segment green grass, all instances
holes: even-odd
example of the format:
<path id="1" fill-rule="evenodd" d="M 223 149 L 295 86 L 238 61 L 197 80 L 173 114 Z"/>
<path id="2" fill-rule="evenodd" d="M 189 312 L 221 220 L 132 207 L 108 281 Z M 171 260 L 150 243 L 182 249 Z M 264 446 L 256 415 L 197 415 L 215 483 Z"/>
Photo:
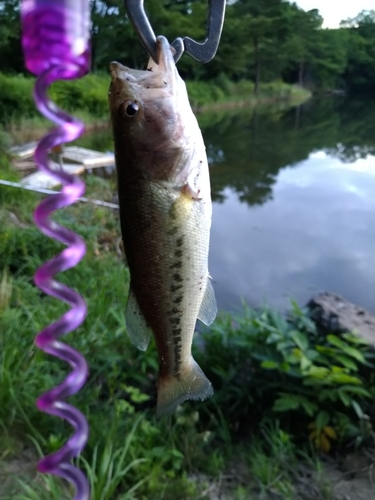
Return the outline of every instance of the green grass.
<path id="1" fill-rule="evenodd" d="M 0 85 L 2 89 L 0 104 L 0 133 L 7 133 L 12 139 L 13 143 L 19 144 L 39 139 L 53 125 L 38 113 L 35 107 L 33 96 L 33 89 L 35 78 L 18 75 L 7 75 L 0 72 Z M 53 84 L 49 92 L 50 98 L 59 106 L 85 122 L 87 127 L 108 125 L 109 121 L 108 103 L 109 75 L 103 74 L 90 74 L 78 80 L 70 81 L 59 81 Z"/>
<path id="2" fill-rule="evenodd" d="M 297 86 L 278 81 L 260 84 L 258 95 L 254 93 L 254 83 L 248 80 L 244 80 L 237 82 L 232 82 L 223 75 L 212 82 L 192 81 L 187 81 L 187 87 L 190 101 L 194 109 L 202 110 L 206 110 L 237 105 L 244 106 L 255 105 L 263 103 L 288 102 L 294 103 L 306 101 L 311 96 L 310 92 Z"/>
<path id="3" fill-rule="evenodd" d="M 236 105 L 254 105 L 258 103 L 289 102 L 302 102 L 310 97 L 310 93 L 303 89 L 279 81 L 261 84 L 259 94 L 254 95 L 254 82 L 244 80 L 236 83 L 231 82 L 225 75 L 221 75 L 213 81 L 188 81 L 187 85 L 190 101 L 195 110 L 208 109 Z M 13 143 L 20 144 L 39 139 L 52 124 L 39 114 L 35 107 L 32 95 L 35 79 L 18 75 L 7 75 L 0 72 L 0 86 L 2 90 L 0 102 L 0 134 L 7 134 Z M 104 73 L 88 75 L 79 80 L 67 81 L 59 81 L 53 84 L 49 92 L 50 98 L 59 106 L 65 110 L 72 113 L 78 118 L 83 120 L 88 128 L 99 126 L 108 126 L 109 120 L 108 95 L 110 76 Z"/>
<path id="4" fill-rule="evenodd" d="M 49 97 L 60 106 L 68 111 L 75 112 L 78 110 L 85 112 L 90 116 L 98 118 L 106 117 L 108 113 L 108 92 L 110 80 L 109 75 L 90 74 L 78 80 L 66 81 L 58 81 L 52 85 L 49 91 Z M 2 93 L 0 103 L 0 120 L 3 124 L 7 125 L 13 122 L 16 123 L 26 118 L 30 119 L 38 116 L 33 99 L 33 89 L 35 82 L 35 78 L 18 75 L 7 75 L 0 72 L 0 84 L 2 89 Z"/>
<path id="5" fill-rule="evenodd" d="M 339 439 L 331 443 L 335 450 L 362 445 L 371 434 L 373 422 L 368 416 L 372 404 L 366 393 L 375 394 L 375 380 L 362 372 L 371 368 L 372 357 L 367 345 L 349 336 L 338 340 L 318 332 L 306 313 L 294 304 L 288 319 L 266 307 L 257 311 L 246 308 L 238 317 L 223 314 L 204 335 L 205 351 L 195 348 L 195 357 L 215 386 L 215 397 L 203 402 L 186 402 L 172 417 L 155 419 L 156 382 L 158 363 L 154 344 L 145 352 L 138 351 L 128 340 L 124 315 L 130 274 L 117 251 L 117 241 L 120 236 L 118 214 L 114 211 L 86 204 L 77 204 L 57 213 L 54 219 L 83 235 L 87 245 L 87 255 L 77 267 L 59 275 L 58 279 L 79 291 L 87 300 L 89 314 L 84 323 L 63 340 L 81 351 L 89 363 L 90 373 L 87 385 L 69 401 L 86 414 L 90 425 L 89 443 L 78 462 L 90 479 L 94 499 L 175 499 L 178 490 L 180 499 L 208 498 L 208 491 L 220 484 L 231 498 L 265 498 L 270 494 L 292 499 L 302 480 L 299 464 L 302 460 L 311 469 L 319 469 L 320 439 L 317 452 L 309 435 L 308 424 L 313 422 L 320 437 L 332 426 Z M 0 440 L 0 497 L 23 499 L 70 498 L 72 493 L 66 483 L 54 478 L 33 473 L 8 475 L 6 492 L 1 490 L 1 468 L 18 457 L 25 446 L 33 447 L 35 457 L 58 450 L 70 435 L 71 429 L 65 422 L 39 412 L 35 406 L 37 396 L 60 382 L 68 372 L 67 365 L 41 352 L 33 344 L 36 334 L 67 310 L 64 305 L 40 292 L 33 283 L 32 276 L 37 267 L 61 250 L 62 246 L 42 235 L 34 226 L 31 215 L 41 195 L 2 186 L 0 192 Z M 87 196 L 111 201 L 114 186 L 113 181 L 87 176 Z M 7 157 L 3 152 L 0 156 L 1 177 L 16 177 L 9 168 Z M 229 475 L 233 467 L 238 473 L 231 482 L 220 479 Z M 324 383 L 313 377 L 324 369 Z"/>

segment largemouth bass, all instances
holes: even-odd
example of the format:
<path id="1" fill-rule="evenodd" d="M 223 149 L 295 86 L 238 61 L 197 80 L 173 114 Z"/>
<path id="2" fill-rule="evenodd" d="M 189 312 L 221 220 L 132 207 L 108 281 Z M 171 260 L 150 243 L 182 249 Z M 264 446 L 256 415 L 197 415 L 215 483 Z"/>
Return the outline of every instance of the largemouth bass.
<path id="1" fill-rule="evenodd" d="M 139 349 L 146 350 L 152 333 L 154 337 L 159 357 L 157 415 L 172 413 L 186 399 L 203 400 L 213 394 L 212 385 L 192 357 L 191 348 L 197 318 L 208 325 L 214 320 L 217 310 L 215 298 L 208 271 L 209 238 L 212 210 L 209 173 L 204 143 L 197 121 L 190 107 L 185 84 L 177 72 L 171 47 L 165 37 L 157 37 L 158 65 L 150 58 L 147 71 L 129 69 L 116 62 L 110 64 L 112 80 L 109 95 L 110 110 L 113 129 L 119 196 L 121 229 L 131 280 L 126 316 L 127 330 L 131 340 Z"/>

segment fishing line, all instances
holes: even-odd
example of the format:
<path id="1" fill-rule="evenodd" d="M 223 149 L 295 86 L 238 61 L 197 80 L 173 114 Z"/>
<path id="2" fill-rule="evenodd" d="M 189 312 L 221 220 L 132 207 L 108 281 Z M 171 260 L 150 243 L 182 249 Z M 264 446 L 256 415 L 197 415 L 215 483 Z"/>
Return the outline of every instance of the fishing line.
<path id="1" fill-rule="evenodd" d="M 41 411 L 64 419 L 73 427 L 74 433 L 62 448 L 41 460 L 37 470 L 65 478 L 75 486 L 75 500 L 89 500 L 89 485 L 83 473 L 72 464 L 72 459 L 81 453 L 88 439 L 88 425 L 83 413 L 63 400 L 78 392 L 84 384 L 88 375 L 88 368 L 84 356 L 58 339 L 78 327 L 84 320 L 87 312 L 85 301 L 78 293 L 54 279 L 55 275 L 77 265 L 86 253 L 86 247 L 82 238 L 49 218 L 54 211 L 72 204 L 85 193 L 85 185 L 82 180 L 61 170 L 50 170 L 48 154 L 52 148 L 78 138 L 84 132 L 84 124 L 57 107 L 48 97 L 48 89 L 54 81 L 80 78 L 89 71 L 89 31 L 90 21 L 88 0 L 21 0 L 22 42 L 26 68 L 38 77 L 34 89 L 35 105 L 43 115 L 59 126 L 43 137 L 37 146 L 34 158 L 39 169 L 57 179 L 63 186 L 61 192 L 42 201 L 35 210 L 34 217 L 35 223 L 43 233 L 67 246 L 62 252 L 40 267 L 34 277 L 35 283 L 43 292 L 68 304 L 71 308 L 63 316 L 40 332 L 35 339 L 36 345 L 45 352 L 69 363 L 72 370 L 62 383 L 40 396 L 36 403 Z"/>

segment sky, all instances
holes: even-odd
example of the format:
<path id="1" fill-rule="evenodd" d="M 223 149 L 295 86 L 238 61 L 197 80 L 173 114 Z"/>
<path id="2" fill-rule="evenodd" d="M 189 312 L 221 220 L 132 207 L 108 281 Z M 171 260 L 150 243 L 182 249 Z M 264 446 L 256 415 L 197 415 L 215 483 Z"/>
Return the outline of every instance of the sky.
<path id="1" fill-rule="evenodd" d="M 358 0 L 354 1 L 350 0 L 345 0 L 341 2 L 338 0 L 294 0 L 296 4 L 306 11 L 316 8 L 324 19 L 323 27 L 330 28 L 338 28 L 340 21 L 349 18 L 353 18 L 357 16 L 357 14 L 363 10 L 375 10 L 375 0 Z"/>

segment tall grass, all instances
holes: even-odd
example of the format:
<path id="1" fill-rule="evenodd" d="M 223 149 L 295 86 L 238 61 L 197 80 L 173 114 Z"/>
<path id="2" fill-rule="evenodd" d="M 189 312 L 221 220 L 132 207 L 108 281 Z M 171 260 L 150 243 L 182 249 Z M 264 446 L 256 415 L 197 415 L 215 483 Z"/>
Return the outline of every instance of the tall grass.
<path id="1" fill-rule="evenodd" d="M 306 100 L 311 95 L 307 90 L 280 81 L 261 83 L 258 94 L 254 94 L 255 86 L 253 82 L 248 80 L 243 80 L 236 82 L 231 82 L 225 75 L 221 75 L 212 82 L 190 81 L 187 82 L 187 87 L 191 104 L 194 108 L 203 109 L 214 108 L 219 105 L 242 104 L 254 105 L 264 101 L 268 102 Z"/>
<path id="2" fill-rule="evenodd" d="M 60 211 L 55 220 L 74 229 L 85 238 L 88 248 L 84 261 L 75 268 L 59 276 L 60 280 L 79 290 L 87 300 L 89 314 L 83 325 L 64 339 L 84 354 L 90 366 L 90 377 L 84 389 L 70 400 L 87 415 L 90 425 L 90 440 L 80 463 L 87 471 L 93 486 L 94 498 L 117 498 L 132 498 L 136 488 L 140 491 L 138 498 L 168 498 L 176 486 L 181 493 L 181 498 L 189 498 L 193 487 L 182 472 L 185 458 L 177 448 L 176 431 L 171 431 L 169 421 L 157 424 L 151 408 L 155 403 L 155 383 L 157 364 L 155 348 L 151 348 L 147 356 L 141 355 L 130 343 L 126 332 L 124 315 L 129 281 L 128 271 L 116 252 L 116 240 L 120 234 L 116 212 L 83 204 Z M 33 340 L 37 332 L 61 315 L 67 309 L 63 304 L 41 293 L 32 283 L 32 275 L 36 268 L 59 251 L 62 247 L 43 236 L 30 222 L 31 207 L 36 205 L 37 195 L 31 193 L 20 205 L 19 192 L 9 190 L 0 209 L 1 224 L 0 229 L 0 426 L 20 441 L 29 442 L 29 434 L 37 441 L 43 453 L 49 453 L 60 447 L 72 431 L 64 422 L 39 412 L 35 406 L 36 397 L 62 380 L 68 372 L 68 366 L 51 358 L 34 347 Z M 13 486 L 24 495 L 16 498 L 59 498 L 59 482 L 49 478 L 36 483 L 25 480 L 26 484 Z M 100 189 L 105 199 L 108 182 L 92 176 L 87 179 L 89 197 Z M 197 423 L 183 420 L 178 423 L 179 432 L 196 434 Z M 14 211 L 18 221 L 28 227 L 21 229 L 9 215 L 9 211 Z M 194 448 L 186 459 L 194 463 Z"/>
<path id="3" fill-rule="evenodd" d="M 294 305 L 292 317 L 286 318 L 268 308 L 257 311 L 246 309 L 241 317 L 223 315 L 204 335 L 205 351 L 195 352 L 196 358 L 215 386 L 215 397 L 205 402 L 186 402 L 172 417 L 156 420 L 154 413 L 158 364 L 154 343 L 143 353 L 131 345 L 126 331 L 125 310 L 130 273 L 116 251 L 119 232 L 118 212 L 85 204 L 77 204 L 55 214 L 55 220 L 77 231 L 87 241 L 87 255 L 77 267 L 59 275 L 58 279 L 78 290 L 87 300 L 89 314 L 84 324 L 63 339 L 84 354 L 89 364 L 90 374 L 86 387 L 68 400 L 86 414 L 90 425 L 89 443 L 77 462 L 86 472 L 91 482 L 93 499 L 147 499 L 164 500 L 204 498 L 216 478 L 226 476 L 233 463 L 245 470 L 245 478 L 231 486 L 228 498 L 252 498 L 258 490 L 292 499 L 298 477 L 299 448 L 312 445 L 306 423 L 313 422 L 322 434 L 337 423 L 321 423 L 330 411 L 334 418 L 339 408 L 341 421 L 335 432 L 344 438 L 334 446 L 345 446 L 348 442 L 346 430 L 365 443 L 372 431 L 370 418 L 365 415 L 371 404 L 364 392 L 375 394 L 375 380 L 361 374 L 361 365 L 371 366 L 372 354 L 366 345 L 351 337 L 334 347 L 317 330 L 306 313 Z M 37 396 L 59 383 L 68 374 L 69 366 L 37 350 L 33 343 L 36 334 L 66 311 L 66 306 L 40 292 L 33 283 L 32 276 L 37 267 L 60 251 L 62 246 L 43 236 L 33 225 L 31 214 L 41 195 L 1 187 L 0 199 L 0 498 L 35 499 L 71 498 L 72 493 L 65 484 L 54 478 L 34 475 L 15 479 L 3 490 L 2 464 L 10 461 L 20 448 L 32 445 L 37 454 L 47 454 L 59 449 L 72 432 L 65 422 L 39 412 L 35 406 Z M 110 200 L 113 187 L 109 181 L 90 175 L 87 180 L 87 196 Z M 333 371 L 336 378 L 329 386 L 328 376 L 310 382 L 313 374 L 322 372 Z M 363 420 L 353 411 L 359 404 L 363 411 Z M 342 391 L 349 406 L 336 399 Z M 360 427 L 365 418 L 368 425 L 367 430 Z M 332 355 L 340 360 L 332 367 Z M 191 478 L 205 477 L 203 483 Z"/>
<path id="4" fill-rule="evenodd" d="M 40 139 L 43 134 L 54 125 L 43 117 L 35 108 L 33 97 L 33 89 L 35 82 L 35 78 L 18 75 L 7 75 L 0 72 L 0 86 L 1 90 L 0 105 L 0 135 L 5 130 L 16 144 Z M 68 81 L 58 81 L 53 84 L 49 92 L 49 96 L 56 104 L 85 122 L 86 126 L 91 126 L 95 124 L 109 124 L 108 102 L 109 76 L 104 74 L 102 75 L 90 74 L 78 80 Z"/>
<path id="5" fill-rule="evenodd" d="M 50 97 L 60 106 L 68 111 L 75 112 L 78 110 L 86 112 L 92 116 L 99 118 L 106 116 L 108 113 L 108 102 L 109 76 L 105 75 L 90 74 L 78 80 L 66 81 L 58 81 L 53 84 L 49 92 Z M 20 121 L 22 119 L 38 116 L 33 99 L 33 89 L 35 82 L 35 78 L 18 75 L 7 75 L 0 72 L 0 85 L 2 89 L 0 103 L 0 121 L 4 124 Z"/>

